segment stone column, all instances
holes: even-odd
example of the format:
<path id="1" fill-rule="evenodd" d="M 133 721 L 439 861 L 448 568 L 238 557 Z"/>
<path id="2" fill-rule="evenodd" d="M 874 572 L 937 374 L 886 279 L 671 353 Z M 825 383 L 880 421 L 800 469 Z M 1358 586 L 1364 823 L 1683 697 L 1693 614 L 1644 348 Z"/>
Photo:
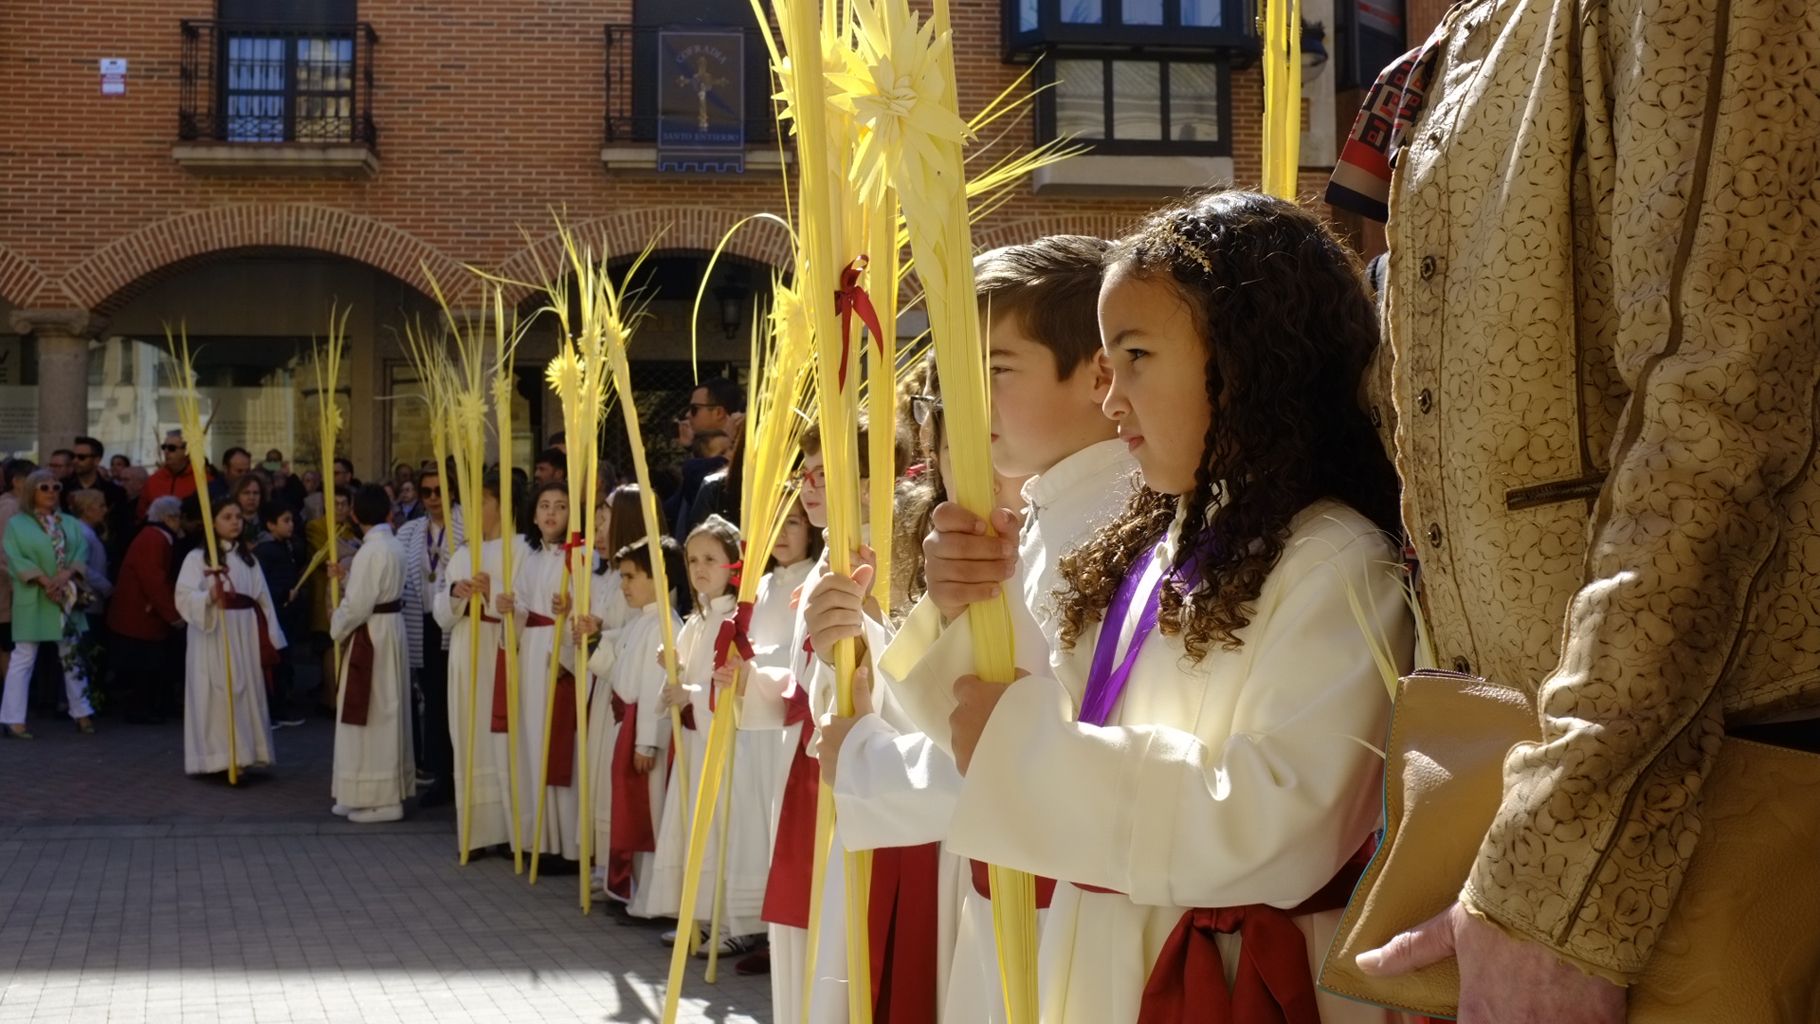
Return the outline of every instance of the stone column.
<path id="1" fill-rule="evenodd" d="M 76 436 L 88 433 L 88 370 L 89 342 L 105 329 L 107 320 L 82 309 L 26 309 L 13 312 L 9 320 L 15 333 L 32 335 L 36 343 L 38 370 L 38 453 L 41 461 L 54 449 L 72 445 Z"/>

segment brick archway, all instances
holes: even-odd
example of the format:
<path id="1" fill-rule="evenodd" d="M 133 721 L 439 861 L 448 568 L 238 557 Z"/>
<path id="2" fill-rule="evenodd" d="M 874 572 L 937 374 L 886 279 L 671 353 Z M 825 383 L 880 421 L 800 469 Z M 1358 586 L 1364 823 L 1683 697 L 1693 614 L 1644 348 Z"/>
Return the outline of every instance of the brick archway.
<path id="1" fill-rule="evenodd" d="M 712 252 L 730 228 L 749 213 L 744 211 L 699 206 L 693 207 L 648 208 L 626 211 L 569 226 L 577 242 L 611 258 L 636 256 L 655 240 L 657 253 Z M 789 235 L 782 227 L 770 221 L 751 221 L 728 241 L 724 254 L 778 267 L 786 266 L 789 259 Z M 557 273 L 566 258 L 555 230 L 550 231 L 500 264 L 497 273 L 501 278 L 533 285 L 538 280 L 540 263 L 548 272 Z M 521 287 L 507 290 L 507 302 L 522 302 L 534 289 Z M 463 299 L 477 299 L 478 282 L 471 282 Z"/>
<path id="2" fill-rule="evenodd" d="M 442 282 L 454 282 L 464 277 L 458 262 L 424 241 L 383 221 L 345 210 L 309 204 L 234 204 L 189 212 L 150 224 L 112 241 L 80 261 L 62 278 L 62 287 L 79 306 L 102 312 L 121 306 L 164 272 L 216 252 L 262 248 L 306 249 L 346 257 L 385 272 L 430 295 L 425 266 Z"/>
<path id="3" fill-rule="evenodd" d="M 0 244 L 0 299 L 17 309 L 31 306 L 66 305 L 45 294 L 51 287 L 49 279 L 29 259 Z"/>

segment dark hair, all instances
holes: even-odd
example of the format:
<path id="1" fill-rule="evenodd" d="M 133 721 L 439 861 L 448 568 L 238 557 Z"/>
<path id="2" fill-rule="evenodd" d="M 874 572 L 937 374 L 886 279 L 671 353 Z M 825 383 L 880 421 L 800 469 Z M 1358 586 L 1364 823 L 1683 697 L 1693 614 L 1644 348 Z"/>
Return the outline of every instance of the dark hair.
<path id="1" fill-rule="evenodd" d="M 706 458 L 708 442 L 718 439 L 730 439 L 730 435 L 723 431 L 717 430 L 708 430 L 695 433 L 691 447 L 692 453 L 697 458 Z"/>
<path id="2" fill-rule="evenodd" d="M 439 470 L 433 467 L 419 469 L 411 476 L 411 483 L 417 491 L 420 501 L 423 482 L 430 477 L 437 477 L 440 486 L 446 490 L 448 481 Z"/>
<path id="3" fill-rule="evenodd" d="M 296 510 L 286 501 L 279 499 L 273 499 L 265 502 L 260 509 L 260 521 L 262 525 L 267 525 L 277 522 L 283 515 L 290 514 L 295 519 Z"/>
<path id="4" fill-rule="evenodd" d="M 1052 235 L 1025 244 L 1002 247 L 976 256 L 974 263 L 976 292 L 982 313 L 993 322 L 1012 316 L 1028 337 L 1050 351 L 1059 381 L 1068 379 L 1082 365 L 1092 360 L 1101 343 L 1097 323 L 1097 301 L 1105 255 L 1113 243 L 1100 238 L 1081 235 Z"/>
<path id="5" fill-rule="evenodd" d="M 644 539 L 647 535 L 644 523 L 640 489 L 636 483 L 628 483 L 615 488 L 607 494 L 605 501 L 610 513 L 606 550 L 617 552 Z M 659 508 L 658 515 L 661 521 L 662 512 Z"/>
<path id="6" fill-rule="evenodd" d="M 371 527 L 389 522 L 392 509 L 392 504 L 384 487 L 377 484 L 363 484 L 354 494 L 351 505 L 351 511 L 355 520 L 362 526 Z"/>
<path id="7" fill-rule="evenodd" d="M 241 493 L 250 487 L 255 487 L 259 489 L 262 502 L 270 496 L 271 488 L 269 488 L 261 477 L 254 473 L 248 472 L 235 480 L 230 490 L 229 501 L 237 504 Z"/>
<path id="8" fill-rule="evenodd" d="M 4 478 L 5 489 L 10 491 L 14 486 L 17 479 L 30 474 L 38 468 L 30 459 L 22 458 L 15 458 L 5 463 Z"/>
<path id="9" fill-rule="evenodd" d="M 239 508 L 237 503 L 231 501 L 211 507 L 211 515 L 217 517 L 231 509 L 241 516 L 243 523 L 240 535 L 230 546 L 224 546 L 222 550 L 223 557 L 233 554 L 238 554 L 244 564 L 251 566 L 257 564 L 253 554 L 253 541 L 256 530 L 249 528 L 258 524 L 248 523 L 248 518 Z M 217 533 L 216 540 L 219 545 L 225 542 Z M 197 513 L 200 520 L 200 504 L 198 504 Z"/>
<path id="10" fill-rule="evenodd" d="M 95 456 L 98 460 L 105 455 L 105 449 L 102 443 L 98 439 L 88 436 L 76 436 L 73 441 L 74 444 L 80 446 L 87 446 L 93 448 Z"/>
<path id="11" fill-rule="evenodd" d="M 566 443 L 566 431 L 557 431 L 549 436 L 547 443 L 547 447 L 553 449 Z"/>
<path id="12" fill-rule="evenodd" d="M 859 419 L 857 434 L 859 472 L 863 478 L 869 478 L 871 474 L 869 447 L 870 423 L 863 413 Z M 802 434 L 799 445 L 805 455 L 811 456 L 820 454 L 822 449 L 821 424 L 818 420 L 809 424 Z M 909 461 L 909 446 L 902 433 L 894 431 L 894 464 L 892 468 L 892 478 L 901 476 Z"/>
<path id="13" fill-rule="evenodd" d="M 333 467 L 338 468 L 345 468 L 352 478 L 354 474 L 354 466 L 350 459 L 343 457 L 337 457 L 332 460 Z"/>
<path id="14" fill-rule="evenodd" d="M 660 537 L 659 545 L 666 568 L 666 580 L 673 586 L 686 575 L 682 550 L 672 537 Z M 648 575 L 654 575 L 650 545 L 642 541 L 617 549 L 612 557 L 614 567 L 630 561 Z"/>
<path id="15" fill-rule="evenodd" d="M 351 503 L 355 492 L 353 487 L 349 485 L 335 485 L 332 490 L 335 498 L 347 498 Z"/>
<path id="16" fill-rule="evenodd" d="M 56 448 L 51 453 L 52 457 L 60 455 L 64 456 L 68 459 L 73 459 L 76 453 L 72 449 L 66 448 Z"/>
<path id="17" fill-rule="evenodd" d="M 709 537 L 720 544 L 729 564 L 737 564 L 742 562 L 741 540 L 739 530 L 733 523 L 717 515 L 711 515 L 701 523 L 691 529 L 684 543 L 685 551 L 688 543 L 701 536 Z M 741 570 L 734 570 L 732 580 L 737 581 Z M 730 589 L 736 589 L 736 584 L 730 581 Z"/>
<path id="18" fill-rule="evenodd" d="M 563 471 L 566 476 L 567 461 L 568 457 L 566 453 L 556 448 L 549 448 L 539 453 L 533 465 L 546 464 Z"/>
<path id="19" fill-rule="evenodd" d="M 710 405 L 720 406 L 730 414 L 745 411 L 746 389 L 724 376 L 700 380 L 690 392 L 691 401 L 696 390 L 707 390 Z"/>
<path id="20" fill-rule="evenodd" d="M 783 515 L 778 521 L 780 538 L 783 525 L 783 521 L 793 514 L 802 514 L 807 530 L 806 559 L 812 561 L 818 560 L 825 546 L 825 539 L 822 532 L 808 523 L 806 511 L 801 511 L 801 500 L 798 496 L 784 510 Z M 765 554 L 765 572 L 768 573 L 778 568 L 774 542 L 773 549 Z"/>
<path id="21" fill-rule="evenodd" d="M 1091 618 L 1102 615 L 1128 568 L 1164 535 L 1179 514 L 1185 526 L 1172 569 L 1198 557 L 1198 577 L 1189 593 L 1163 587 L 1158 621 L 1164 634 L 1181 635 L 1189 657 L 1199 660 L 1212 644 L 1236 650 L 1264 583 L 1282 555 L 1293 518 L 1317 499 L 1341 500 L 1391 534 L 1400 531 L 1397 476 L 1359 399 L 1364 371 L 1378 341 L 1377 321 L 1354 258 L 1313 213 L 1291 203 L 1255 192 L 1214 192 L 1156 213 L 1109 252 L 1108 267 L 1171 283 L 1195 314 L 1206 344 L 1206 400 L 1218 411 L 1209 424 L 1194 490 L 1186 499 L 1140 488 L 1124 513 L 1061 562 L 1062 643 L 1069 648 L 1083 636 Z"/>
<path id="22" fill-rule="evenodd" d="M 502 489 L 504 485 L 496 469 L 484 472 L 481 483 L 482 493 L 492 495 L 503 507 L 508 506 L 515 510 L 523 505 L 524 488 L 522 480 L 515 471 L 509 485 L 510 489 L 509 494 Z"/>
<path id="23" fill-rule="evenodd" d="M 567 483 L 560 481 L 548 481 L 532 488 L 525 503 L 525 514 L 520 521 L 523 525 L 521 531 L 532 550 L 543 550 L 544 540 L 535 519 L 535 511 L 541 497 L 545 492 L 560 491 L 566 498 L 570 497 Z M 575 509 L 571 506 L 569 513 L 571 527 L 575 520 Z"/>
<path id="24" fill-rule="evenodd" d="M 244 448 L 236 446 L 230 448 L 224 452 L 221 458 L 224 466 L 236 455 L 242 455 L 246 456 L 250 466 L 252 462 L 252 457 L 251 452 Z"/>
<path id="25" fill-rule="evenodd" d="M 131 463 L 131 459 L 126 454 L 116 453 L 110 460 L 110 464 L 113 462 L 126 462 L 130 467 Z"/>

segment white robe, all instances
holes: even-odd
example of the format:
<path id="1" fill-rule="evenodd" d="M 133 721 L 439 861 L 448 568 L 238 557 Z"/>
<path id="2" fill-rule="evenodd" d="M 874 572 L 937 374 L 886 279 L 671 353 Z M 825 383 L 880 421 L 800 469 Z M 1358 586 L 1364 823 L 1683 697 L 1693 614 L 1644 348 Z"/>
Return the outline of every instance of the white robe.
<path id="1" fill-rule="evenodd" d="M 695 910 L 696 920 L 707 924 L 712 918 L 720 844 L 724 835 L 727 843 L 721 934 L 728 937 L 762 933 L 761 913 L 770 865 L 767 788 L 774 766 L 775 739 L 761 733 L 736 732 L 731 785 L 724 785 L 713 832 L 705 846 Z M 714 713 L 709 707 L 714 667 L 714 643 L 722 624 L 736 613 L 736 597 L 728 593 L 709 602 L 686 621 L 678 640 L 680 681 L 689 688 L 696 730 L 684 730 L 684 750 L 679 752 L 673 769 L 689 771 L 687 791 L 673 784 L 666 792 L 651 879 L 642 899 L 635 899 L 632 912 L 653 916 L 675 914 L 680 908 L 694 808 L 701 790 L 709 727 Z"/>
<path id="2" fill-rule="evenodd" d="M 519 624 L 520 681 L 519 810 L 526 849 L 558 854 L 568 860 L 579 860 L 579 788 L 573 785 L 544 787 L 543 836 L 535 834 L 539 783 L 545 778 L 544 741 L 550 714 L 551 669 L 555 626 L 524 629 L 527 611 L 553 618 L 552 601 L 562 586 L 563 560 L 560 547 L 532 551 L 515 567 L 514 595 Z M 566 649 L 558 664 L 571 665 L 574 633 L 565 623 L 563 643 Z M 571 607 L 580 607 L 580 580 L 571 573 L 569 585 Z M 595 607 L 595 596 L 590 594 L 590 607 Z"/>
<path id="3" fill-rule="evenodd" d="M 945 839 L 962 781 L 948 751 L 948 715 L 953 709 L 952 682 L 975 669 L 972 628 L 966 616 L 944 628 L 934 604 L 925 597 L 913 609 L 903 629 L 880 659 L 881 672 L 898 681 L 893 692 L 910 723 L 908 732 L 894 728 L 881 716 L 870 716 L 855 726 L 843 748 L 836 795 L 849 844 L 883 846 Z M 1135 489 L 1137 465 L 1122 440 L 1100 442 L 1073 453 L 1023 486 L 1026 507 L 1017 568 L 1007 592 L 1019 596 L 1010 606 L 1018 667 L 1035 674 L 1052 675 L 1073 670 L 1054 656 L 1060 625 L 1053 596 L 1060 582 L 1059 561 L 1123 511 Z M 962 905 L 943 1016 L 945 1020 L 1003 1023 L 1005 1014 L 990 899 L 977 893 L 968 878 L 961 883 Z"/>
<path id="4" fill-rule="evenodd" d="M 192 775 L 226 771 L 231 760 L 239 767 L 273 764 L 271 732 L 255 615 L 265 615 L 273 645 L 282 648 L 287 645 L 259 565 L 247 565 L 237 553 L 226 556 L 227 589 L 252 597 L 259 607 L 251 610 L 226 612 L 209 603 L 210 584 L 205 553 L 199 548 L 186 555 L 174 591 L 175 606 L 187 625 L 185 692 L 185 772 Z M 235 734 L 233 757 L 229 754 L 227 664 L 222 652 L 222 633 L 227 634 L 232 667 Z"/>
<path id="5" fill-rule="evenodd" d="M 400 600 L 404 585 L 404 555 L 388 525 L 378 525 L 367 531 L 351 567 L 340 602 L 330 620 L 331 639 L 342 645 L 341 678 L 345 680 L 352 651 L 348 641 L 364 622 L 375 650 L 371 694 L 366 725 L 350 725 L 339 720 L 348 689 L 343 685 L 338 696 L 332 790 L 336 802 L 355 809 L 381 808 L 397 804 L 415 792 L 409 699 L 408 655 L 402 613 L 374 614 L 375 605 Z"/>
<path id="6" fill-rule="evenodd" d="M 1414 636 L 1396 549 L 1371 523 L 1343 505 L 1323 500 L 1298 516 L 1281 560 L 1266 581 L 1239 651 L 1210 650 L 1199 662 L 1188 662 L 1180 638 L 1154 633 L 1144 645 L 1107 727 L 1074 721 L 1081 694 L 1061 678 L 1033 675 L 1008 687 L 977 746 L 951 825 L 948 844 L 958 853 L 1061 880 L 1042 935 L 1038 975 L 1045 1024 L 1133 1020 L 1159 950 L 1187 908 L 1262 904 L 1292 908 L 1322 888 L 1361 847 L 1380 819 L 1381 762 L 1374 748 L 1383 743 L 1391 706 L 1388 685 L 1367 644 L 1365 630 L 1373 630 L 1406 667 Z M 1306 937 L 1311 974 L 1317 974 L 1341 913 L 1333 911 L 1294 919 Z M 1319 1009 L 1326 1024 L 1394 1020 L 1389 1012 L 1321 993 Z M 1134 602 L 1121 627 L 1119 654 L 1129 642 L 1142 602 Z M 1230 974 L 1237 964 L 1238 938 L 1222 936 L 1222 954 Z M 1078 665 L 1091 662 L 1092 645 L 1084 641 L 1067 655 Z M 1371 621 L 1361 624 L 1352 613 L 1349 589 Z M 1164 558 L 1145 577 L 1146 586 L 1162 575 Z M 1069 881 L 1116 891 L 1088 893 Z"/>
<path id="7" fill-rule="evenodd" d="M 591 709 L 591 742 L 594 852 L 603 872 L 610 846 L 613 815 L 621 812 L 613 806 L 612 756 L 621 730 L 633 729 L 633 745 L 657 749 L 659 767 L 646 774 L 652 835 L 658 834 L 668 774 L 661 768 L 670 740 L 667 722 L 659 729 L 660 718 L 634 713 L 621 723 L 613 722 L 610 697 L 616 696 L 627 705 L 637 705 L 639 710 L 660 702 L 667 675 L 655 662 L 663 644 L 662 605 L 656 601 L 633 613 L 590 658 L 589 666 L 598 687 Z M 635 895 L 648 885 L 655 853 L 647 851 L 633 854 L 633 891 Z M 671 612 L 672 636 L 680 630 L 681 624 Z"/>
<path id="8" fill-rule="evenodd" d="M 498 653 L 504 643 L 502 624 L 471 618 L 471 601 L 455 599 L 450 592 L 453 583 L 475 576 L 471 549 L 465 545 L 457 550 L 438 580 L 430 610 L 450 643 L 447 682 L 450 732 L 456 766 L 457 835 L 466 819 L 469 850 L 513 842 L 507 734 L 491 732 L 491 714 Z M 496 539 L 483 542 L 480 568 L 492 581 L 481 605 L 486 618 L 499 619 L 493 598 L 504 592 L 507 581 L 503 577 L 503 540 Z M 529 554 L 529 548 L 520 536 L 513 535 L 515 565 Z M 470 707 L 474 708 L 472 766 L 468 764 Z M 470 646 L 478 634 L 478 673 L 472 671 Z"/>

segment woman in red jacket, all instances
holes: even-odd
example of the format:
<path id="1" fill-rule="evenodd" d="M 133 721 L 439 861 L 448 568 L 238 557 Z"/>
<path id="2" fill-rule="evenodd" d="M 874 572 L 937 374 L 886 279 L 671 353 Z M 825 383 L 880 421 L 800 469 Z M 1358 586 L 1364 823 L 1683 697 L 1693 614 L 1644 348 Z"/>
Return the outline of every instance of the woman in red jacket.
<path id="1" fill-rule="evenodd" d="M 169 688 L 175 676 L 168 653 L 172 629 L 183 625 L 173 599 L 174 570 L 172 552 L 174 540 L 180 535 L 180 500 L 169 495 L 155 499 L 149 504 L 146 524 L 133 539 L 117 575 L 114 595 L 107 611 L 107 625 L 113 636 L 117 682 L 123 692 L 126 720 L 130 723 L 162 723 L 170 700 L 160 698 L 159 687 Z"/>

